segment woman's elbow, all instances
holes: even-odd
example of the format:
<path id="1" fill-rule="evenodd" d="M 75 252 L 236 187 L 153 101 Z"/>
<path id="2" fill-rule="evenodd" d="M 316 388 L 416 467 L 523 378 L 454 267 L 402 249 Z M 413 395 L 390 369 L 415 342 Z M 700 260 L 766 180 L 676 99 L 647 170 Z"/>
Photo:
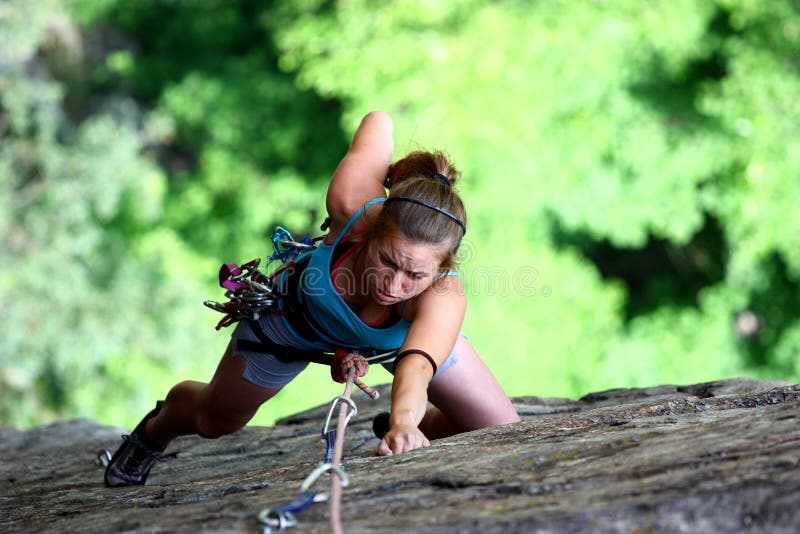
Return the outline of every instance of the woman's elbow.
<path id="1" fill-rule="evenodd" d="M 366 122 L 379 122 L 386 125 L 393 126 L 393 122 L 391 116 L 387 112 L 380 110 L 374 110 L 367 113 L 362 119 L 362 124 Z"/>
<path id="2" fill-rule="evenodd" d="M 350 150 L 351 153 L 355 152 L 357 153 L 366 148 L 370 151 L 376 150 L 376 143 L 380 146 L 386 145 L 391 154 L 391 142 L 393 134 L 393 122 L 389 114 L 383 111 L 378 110 L 367 113 L 363 118 L 353 138 Z"/>

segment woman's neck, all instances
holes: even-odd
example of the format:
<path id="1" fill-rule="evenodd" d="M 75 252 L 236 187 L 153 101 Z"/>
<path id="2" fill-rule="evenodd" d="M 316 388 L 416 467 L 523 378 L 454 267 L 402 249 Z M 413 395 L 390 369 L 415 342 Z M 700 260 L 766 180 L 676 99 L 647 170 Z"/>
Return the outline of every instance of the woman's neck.
<path id="1" fill-rule="evenodd" d="M 336 275 L 343 278 L 347 281 L 346 287 L 343 292 L 342 297 L 354 310 L 358 311 L 368 305 L 370 301 L 369 291 L 364 277 L 366 268 L 366 243 L 358 245 L 355 251 L 337 268 L 347 270 L 346 274 L 337 271 Z"/>

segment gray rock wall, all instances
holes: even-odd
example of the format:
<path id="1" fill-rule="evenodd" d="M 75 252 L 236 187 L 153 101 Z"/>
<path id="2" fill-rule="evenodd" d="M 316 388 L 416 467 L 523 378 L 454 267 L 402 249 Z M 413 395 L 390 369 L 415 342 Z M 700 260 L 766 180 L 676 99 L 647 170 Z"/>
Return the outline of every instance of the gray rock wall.
<path id="1" fill-rule="evenodd" d="M 432 446 L 394 457 L 376 457 L 371 417 L 387 408 L 387 400 L 374 402 L 354 392 L 360 411 L 346 430 L 345 468 L 352 482 L 343 494 L 342 515 L 345 532 L 705 532 L 800 532 L 800 386 L 787 383 L 738 379 L 683 387 L 669 386 L 595 393 L 576 401 L 530 397 L 513 399 L 524 421 L 433 442 Z M 7 429 L 0 431 L 0 532 L 113 532 L 210 531 L 257 532 L 259 511 L 294 500 L 304 479 L 321 461 L 325 446 L 318 434 L 328 405 L 286 419 L 273 427 L 251 427 L 218 440 L 182 437 L 169 448 L 167 461 L 157 465 L 145 487 L 106 489 L 102 483 L 103 468 L 95 464 L 98 449 L 116 447 L 121 430 L 87 420 L 66 421 L 22 432 Z M 298 516 L 297 532 L 328 532 L 328 505 L 320 502 Z M 326 491 L 328 476 L 313 489 Z M 383 387 L 383 399 L 389 399 L 388 388 Z"/>

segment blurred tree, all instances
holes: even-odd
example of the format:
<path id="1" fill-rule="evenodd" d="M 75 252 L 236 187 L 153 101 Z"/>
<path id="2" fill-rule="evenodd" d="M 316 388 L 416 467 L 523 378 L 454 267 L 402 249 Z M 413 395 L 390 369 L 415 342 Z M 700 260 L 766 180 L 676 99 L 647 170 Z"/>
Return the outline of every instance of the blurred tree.
<path id="1" fill-rule="evenodd" d="M 363 112 L 382 107 L 395 116 L 398 154 L 417 147 L 445 147 L 464 171 L 463 190 L 470 214 L 462 274 L 471 297 L 465 330 L 512 394 L 575 395 L 600 388 L 716 379 L 744 373 L 800 380 L 800 136 L 799 7 L 791 0 L 544 2 L 466 0 L 458 2 L 278 1 L 64 0 L 30 2 L 11 0 L 0 5 L 0 237 L 0 297 L 9 318 L 0 335 L 0 420 L 18 425 L 79 412 L 127 424 L 178 377 L 208 378 L 226 336 L 214 334 L 199 301 L 206 296 L 218 263 L 263 255 L 276 222 L 305 233 L 322 220 L 325 183 Z M 315 403 L 299 388 L 282 393 L 285 404 L 271 403 L 270 418 Z M 86 28 L 77 32 L 70 14 Z"/>
<path id="2" fill-rule="evenodd" d="M 108 26 L 124 33 L 129 45 L 111 51 L 93 69 L 99 88 L 125 89 L 139 103 L 168 115 L 175 123 L 175 139 L 155 148 L 169 178 L 164 222 L 198 250 L 234 262 L 265 248 L 275 224 L 287 225 L 301 232 L 312 232 L 324 219 L 322 194 L 327 180 L 347 147 L 346 136 L 339 123 L 340 106 L 337 100 L 320 98 L 314 91 L 298 89 L 292 76 L 277 69 L 277 53 L 270 32 L 265 31 L 262 21 L 272 19 L 273 3 L 256 0 L 170 2 L 158 0 L 137 2 L 106 2 L 104 9 L 79 3 L 76 7 L 82 20 Z"/>
<path id="3" fill-rule="evenodd" d="M 105 111 L 87 116 L 79 107 L 69 107 L 64 95 L 71 90 L 69 81 L 79 79 L 83 52 L 80 34 L 56 0 L 35 3 L 13 0 L 0 8 L 0 66 L 0 239 L 0 295 L 5 319 L 0 327 L 0 422 L 21 427 L 68 416 L 85 415 L 105 419 L 128 420 L 131 409 L 166 387 L 161 377 L 166 371 L 189 367 L 173 357 L 187 352 L 194 341 L 188 326 L 197 320 L 196 305 L 202 299 L 201 284 L 183 276 L 184 265 L 204 263 L 184 247 L 175 232 L 160 226 L 166 182 L 157 165 L 140 155 L 144 144 L 163 134 L 124 96 L 107 95 L 102 104 Z M 66 110 L 85 117 L 79 124 L 72 121 Z M 47 69 L 50 60 L 59 62 L 59 71 Z"/>
<path id="4" fill-rule="evenodd" d="M 466 266 L 473 276 L 492 264 L 512 275 L 525 265 L 536 268 L 538 289 L 547 284 L 551 296 L 523 299 L 519 291 L 497 305 L 514 312 L 483 313 L 496 308 L 488 294 L 476 294 L 467 326 L 483 353 L 498 351 L 505 356 L 495 361 L 506 384 L 526 364 L 536 369 L 535 391 L 563 393 L 563 377 L 574 375 L 572 392 L 617 385 L 624 376 L 626 385 L 705 379 L 750 372 L 800 379 L 800 352 L 796 335 L 800 298 L 798 269 L 800 184 L 797 173 L 800 78 L 797 57 L 800 21 L 797 2 L 703 1 L 638 2 L 630 0 L 596 3 L 515 1 L 439 3 L 413 1 L 376 6 L 367 0 L 333 3 L 311 0 L 284 5 L 284 21 L 274 26 L 283 54 L 280 65 L 295 72 L 303 85 L 351 102 L 346 115 L 352 121 L 369 107 L 382 106 L 398 117 L 401 139 L 447 146 L 467 171 L 474 252 Z M 753 339 L 740 339 L 732 323 L 736 314 L 752 308 L 763 325 Z M 585 276 L 594 267 L 604 278 Z M 586 280 L 578 292 L 572 291 L 578 280 Z M 572 249 L 585 259 L 574 262 Z"/>
<path id="5" fill-rule="evenodd" d="M 212 288 L 219 262 L 245 261 L 271 252 L 271 230 L 280 223 L 300 235 L 320 232 L 318 227 L 324 218 L 324 193 L 328 178 L 347 147 L 347 137 L 340 125 L 341 105 L 335 100 L 320 98 L 315 92 L 298 88 L 292 76 L 278 70 L 275 45 L 260 21 L 272 19 L 273 3 L 253 0 L 179 2 L 150 0 L 134 3 L 110 0 L 101 3 L 72 0 L 72 12 L 104 46 L 87 68 L 92 84 L 89 93 L 122 93 L 150 112 L 150 116 L 172 124 L 171 134 L 148 144 L 145 150 L 158 162 L 167 179 L 162 224 L 202 258 L 213 258 L 217 265 L 211 268 L 195 265 L 183 275 L 209 284 L 207 297 L 220 298 L 220 288 Z M 292 389 L 284 392 L 255 422 L 264 423 L 319 402 L 303 392 L 331 387 L 329 376 L 311 371 Z M 192 326 L 195 333 L 212 334 L 210 327 L 219 317 L 208 317 Z M 217 359 L 223 350 L 203 348 L 204 358 Z M 228 332 L 216 334 L 216 344 L 224 345 Z M 167 380 L 176 381 L 185 377 L 174 373 Z M 211 371 L 195 378 L 209 380 Z M 177 358 L 186 363 L 187 355 Z"/>

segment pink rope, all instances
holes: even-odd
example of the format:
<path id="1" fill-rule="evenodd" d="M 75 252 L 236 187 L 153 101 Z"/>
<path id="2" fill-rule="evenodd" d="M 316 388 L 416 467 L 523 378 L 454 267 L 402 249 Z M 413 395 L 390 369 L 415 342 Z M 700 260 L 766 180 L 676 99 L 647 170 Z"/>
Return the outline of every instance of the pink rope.
<path id="1" fill-rule="evenodd" d="M 342 534 L 341 513 L 341 500 L 342 492 L 340 475 L 332 470 L 330 500 L 330 525 L 332 534 Z M 346 424 L 347 414 L 349 407 L 346 403 L 340 403 L 333 457 L 332 464 L 338 467 L 341 463 L 343 454 L 344 436 Z M 345 389 L 343 397 L 349 399 L 351 394 L 352 388 L 355 378 L 355 367 L 350 367 L 348 371 Z"/>

